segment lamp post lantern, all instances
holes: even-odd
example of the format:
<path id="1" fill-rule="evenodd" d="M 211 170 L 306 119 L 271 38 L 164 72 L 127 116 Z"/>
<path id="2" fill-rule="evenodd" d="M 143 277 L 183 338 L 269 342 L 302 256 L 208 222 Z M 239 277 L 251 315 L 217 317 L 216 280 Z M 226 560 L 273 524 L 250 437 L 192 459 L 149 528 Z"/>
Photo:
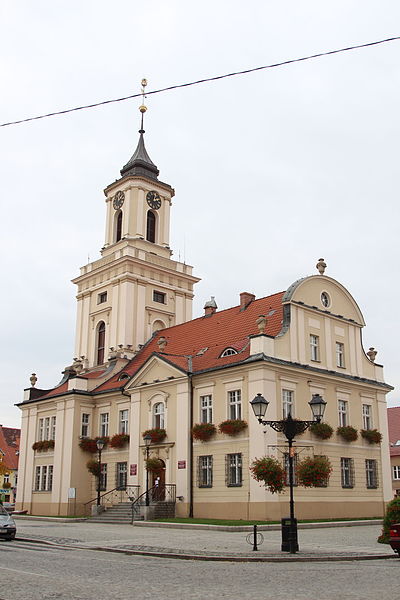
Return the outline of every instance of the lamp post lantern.
<path id="1" fill-rule="evenodd" d="M 101 474 L 101 453 L 104 447 L 105 443 L 103 439 L 97 439 L 96 444 L 98 451 L 98 470 L 97 491 L 97 506 L 100 506 L 101 500 L 100 502 Z"/>
<path id="2" fill-rule="evenodd" d="M 149 476 L 148 465 L 147 460 L 148 462 L 149 456 L 150 444 L 152 440 L 152 438 L 150 434 L 146 434 L 143 438 L 145 444 L 146 450 L 146 488 L 145 505 L 149 507 Z"/>
<path id="3" fill-rule="evenodd" d="M 314 419 L 311 421 L 301 421 L 293 418 L 289 412 L 287 418 L 279 421 L 270 421 L 262 420 L 270 403 L 259 392 L 254 399 L 250 402 L 255 416 L 261 425 L 265 426 L 267 425 L 276 431 L 284 434 L 288 442 L 289 490 L 290 488 L 290 514 L 289 525 L 286 524 L 287 519 L 282 519 L 282 551 L 288 551 L 291 553 L 295 553 L 299 550 L 297 534 L 297 522 L 294 511 L 294 452 L 293 443 L 295 436 L 302 433 L 314 423 L 318 423 L 322 420 L 326 405 L 326 401 L 318 394 L 313 394 L 311 401 L 309 403 Z"/>

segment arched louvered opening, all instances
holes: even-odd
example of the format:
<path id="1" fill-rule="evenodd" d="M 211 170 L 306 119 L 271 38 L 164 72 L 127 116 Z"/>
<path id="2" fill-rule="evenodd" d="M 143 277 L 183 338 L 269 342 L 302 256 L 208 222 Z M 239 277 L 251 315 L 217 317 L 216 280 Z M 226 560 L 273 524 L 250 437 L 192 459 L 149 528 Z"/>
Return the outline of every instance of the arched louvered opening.
<path id="1" fill-rule="evenodd" d="M 115 242 L 118 242 L 122 237 L 122 228 L 123 214 L 121 210 L 120 210 L 116 213 L 115 218 Z"/>
<path id="2" fill-rule="evenodd" d="M 106 329 L 105 324 L 102 320 L 97 326 L 96 345 L 96 365 L 100 365 L 104 363 L 105 349 L 105 331 Z"/>
<path id="3" fill-rule="evenodd" d="M 156 237 L 156 217 L 155 215 L 152 211 L 148 211 L 147 216 L 146 237 L 147 241 L 154 243 L 155 243 Z"/>

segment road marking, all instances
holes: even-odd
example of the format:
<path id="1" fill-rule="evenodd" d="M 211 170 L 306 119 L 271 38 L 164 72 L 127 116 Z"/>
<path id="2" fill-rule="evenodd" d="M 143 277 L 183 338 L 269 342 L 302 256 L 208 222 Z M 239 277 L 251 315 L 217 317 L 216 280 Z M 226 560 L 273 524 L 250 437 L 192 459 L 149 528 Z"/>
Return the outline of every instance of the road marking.
<path id="1" fill-rule="evenodd" d="M 51 576 L 37 573 L 31 572 L 22 571 L 22 570 L 13 569 L 5 567 L 0 567 L 1 570 L 13 571 L 14 572 L 19 573 L 32 575 L 49 578 L 50 577 L 51 579 Z"/>

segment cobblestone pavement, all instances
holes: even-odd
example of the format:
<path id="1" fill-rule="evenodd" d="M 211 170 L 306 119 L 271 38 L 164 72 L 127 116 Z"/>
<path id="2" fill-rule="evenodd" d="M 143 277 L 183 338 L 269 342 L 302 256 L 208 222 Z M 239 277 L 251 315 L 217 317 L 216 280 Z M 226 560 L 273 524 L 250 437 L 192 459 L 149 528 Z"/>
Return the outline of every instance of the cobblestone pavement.
<path id="1" fill-rule="evenodd" d="M 76 522 L 67 523 L 29 520 L 17 520 L 17 537 L 21 539 L 29 539 L 59 544 L 91 548 L 102 548 L 143 553 L 164 553 L 172 555 L 190 555 L 194 557 L 202 556 L 206 557 L 219 556 L 242 558 L 261 559 L 265 557 L 296 559 L 335 557 L 339 559 L 346 556 L 352 558 L 372 556 L 377 558 L 383 556 L 393 556 L 391 548 L 376 541 L 381 529 L 380 525 L 367 525 L 363 526 L 308 529 L 299 529 L 299 542 L 300 550 L 295 556 L 280 552 L 281 536 L 280 531 L 263 531 L 264 541 L 257 552 L 252 552 L 252 546 L 246 542 L 247 532 L 241 532 L 188 529 L 175 529 L 160 527 L 154 527 Z"/>

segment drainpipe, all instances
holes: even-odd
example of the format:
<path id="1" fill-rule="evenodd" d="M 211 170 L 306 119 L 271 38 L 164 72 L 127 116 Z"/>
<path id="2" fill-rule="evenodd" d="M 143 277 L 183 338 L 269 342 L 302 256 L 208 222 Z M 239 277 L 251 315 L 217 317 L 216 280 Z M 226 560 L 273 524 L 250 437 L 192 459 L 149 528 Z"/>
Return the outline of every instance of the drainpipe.
<path id="1" fill-rule="evenodd" d="M 193 494 L 194 486 L 193 475 L 194 471 L 193 456 L 193 438 L 192 434 L 193 420 L 193 386 L 192 363 L 192 357 L 188 355 L 188 363 L 189 403 L 189 424 L 190 428 L 189 451 L 189 465 L 190 473 L 189 496 L 189 518 L 193 518 Z"/>

